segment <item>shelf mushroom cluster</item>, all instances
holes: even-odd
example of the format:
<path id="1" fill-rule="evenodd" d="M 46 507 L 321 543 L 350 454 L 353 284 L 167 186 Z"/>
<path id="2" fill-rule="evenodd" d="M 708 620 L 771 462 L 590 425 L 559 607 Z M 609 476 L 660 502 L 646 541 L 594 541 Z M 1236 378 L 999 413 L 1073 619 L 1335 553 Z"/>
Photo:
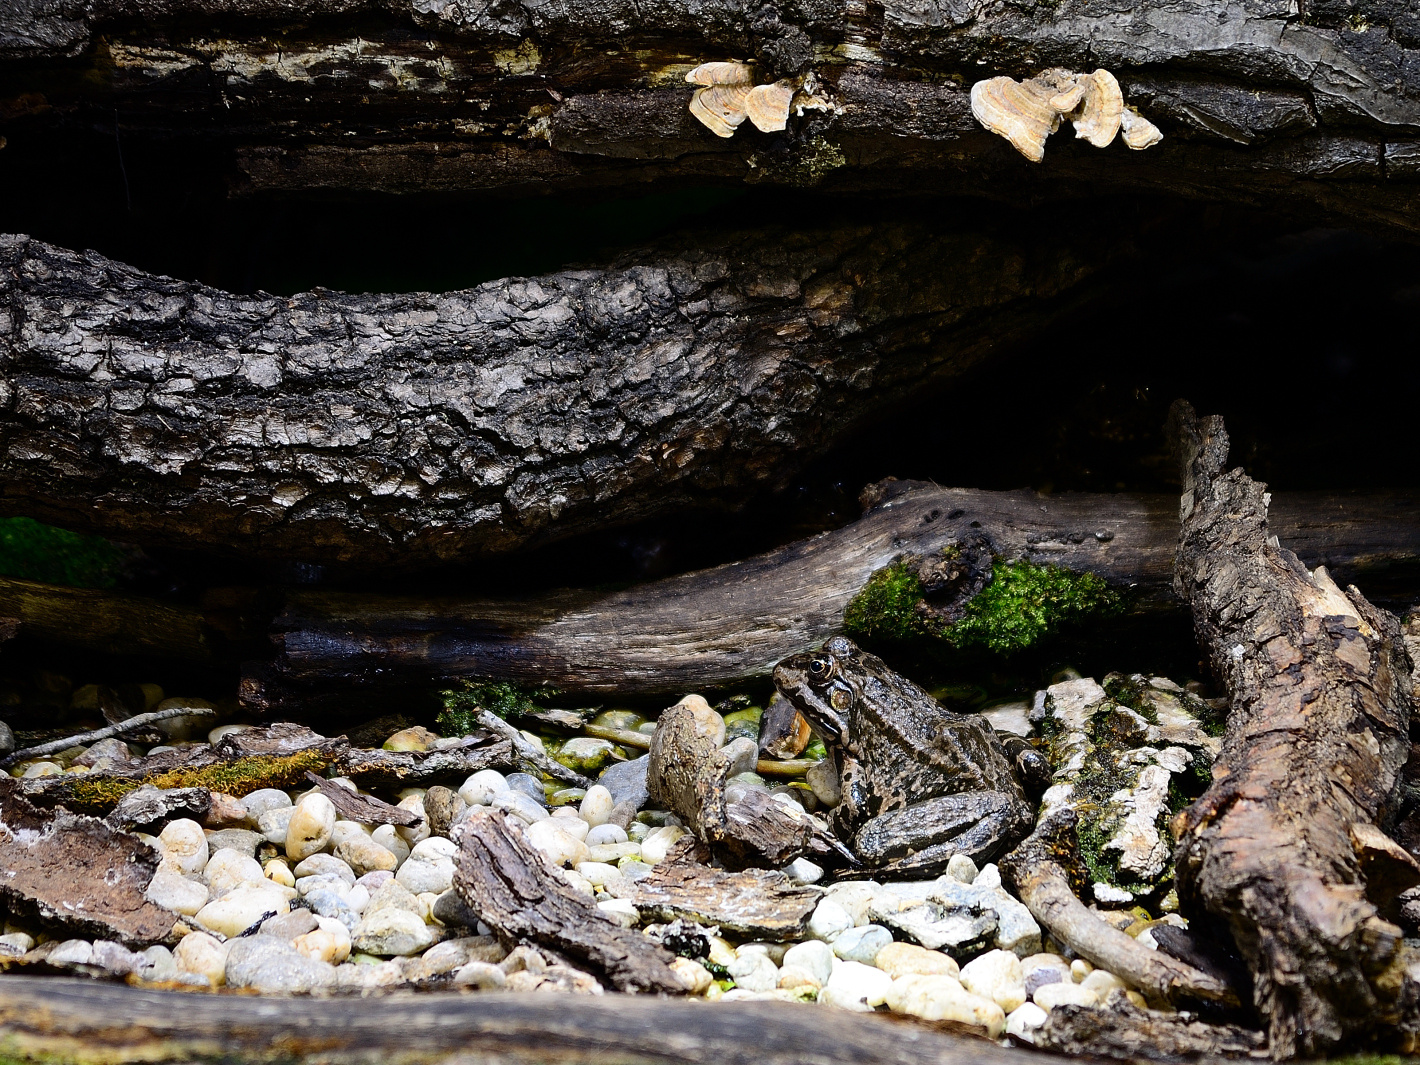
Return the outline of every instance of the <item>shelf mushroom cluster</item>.
<path id="1" fill-rule="evenodd" d="M 755 84 L 755 70 L 750 64 L 726 61 L 702 63 L 686 75 L 686 82 L 700 86 L 693 94 L 689 106 L 690 114 L 717 135 L 728 139 L 746 119 L 764 133 L 785 130 L 790 110 L 797 106 L 801 115 L 805 108 L 823 108 L 827 104 L 814 95 L 807 79 L 785 79 L 765 84 Z"/>
<path id="2" fill-rule="evenodd" d="M 1043 159 L 1046 138 L 1058 129 L 1063 118 L 1071 120 L 1077 135 L 1097 147 L 1107 147 L 1119 134 L 1130 149 L 1141 150 L 1159 142 L 1163 135 L 1153 123 L 1125 105 L 1118 81 L 1109 71 L 1100 68 L 1091 74 L 1076 73 L 1054 67 L 1022 83 L 1005 76 L 977 82 L 971 89 L 972 113 L 987 129 L 1006 138 L 1022 155 L 1036 163 Z"/>

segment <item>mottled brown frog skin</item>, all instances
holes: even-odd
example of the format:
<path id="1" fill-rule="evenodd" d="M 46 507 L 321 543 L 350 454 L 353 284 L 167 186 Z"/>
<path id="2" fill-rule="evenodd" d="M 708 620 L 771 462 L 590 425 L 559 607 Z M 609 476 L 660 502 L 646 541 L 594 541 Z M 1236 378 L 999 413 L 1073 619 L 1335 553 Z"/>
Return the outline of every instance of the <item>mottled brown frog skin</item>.
<path id="1" fill-rule="evenodd" d="M 962 852 L 980 863 L 1016 843 L 1031 829 L 1032 810 L 994 729 L 982 718 L 948 712 L 925 691 L 846 639 L 836 636 L 818 651 L 788 657 L 773 670 L 776 687 L 799 709 L 824 741 L 838 767 L 843 801 L 830 813 L 830 825 L 864 864 L 866 872 L 922 876 L 939 876 L 952 856 Z"/>

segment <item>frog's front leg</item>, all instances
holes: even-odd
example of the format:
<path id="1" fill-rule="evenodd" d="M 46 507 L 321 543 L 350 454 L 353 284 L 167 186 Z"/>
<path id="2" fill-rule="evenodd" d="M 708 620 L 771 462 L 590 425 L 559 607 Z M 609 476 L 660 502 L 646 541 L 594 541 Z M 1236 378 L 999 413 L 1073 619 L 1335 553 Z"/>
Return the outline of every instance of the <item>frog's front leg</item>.
<path id="1" fill-rule="evenodd" d="M 854 834 L 852 848 L 866 866 L 881 872 L 919 876 L 940 876 L 952 856 L 963 853 L 979 863 L 985 861 L 1018 842 L 1031 830 L 1031 811 L 1018 795 L 989 791 L 942 796 L 877 816 L 866 823 Z"/>

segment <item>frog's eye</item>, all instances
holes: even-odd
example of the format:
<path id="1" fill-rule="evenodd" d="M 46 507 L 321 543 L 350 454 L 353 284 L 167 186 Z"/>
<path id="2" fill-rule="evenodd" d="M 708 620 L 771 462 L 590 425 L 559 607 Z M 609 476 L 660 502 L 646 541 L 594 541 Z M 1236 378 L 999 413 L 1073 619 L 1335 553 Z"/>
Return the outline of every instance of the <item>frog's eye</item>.
<path id="1" fill-rule="evenodd" d="M 831 657 L 821 656 L 813 658 L 809 663 L 808 671 L 812 679 L 816 681 L 823 681 L 832 677 L 835 671 L 835 662 Z"/>

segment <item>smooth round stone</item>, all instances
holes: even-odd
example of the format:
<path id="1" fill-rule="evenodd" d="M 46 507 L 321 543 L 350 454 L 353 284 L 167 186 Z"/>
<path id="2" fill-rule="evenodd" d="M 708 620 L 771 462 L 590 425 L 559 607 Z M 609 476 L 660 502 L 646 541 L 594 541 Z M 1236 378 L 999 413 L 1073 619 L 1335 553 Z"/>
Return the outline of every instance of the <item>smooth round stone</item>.
<path id="1" fill-rule="evenodd" d="M 727 967 L 728 974 L 734 979 L 736 986 L 749 991 L 768 991 L 778 987 L 779 969 L 765 952 L 754 951 L 746 953 L 740 953 Z"/>
<path id="2" fill-rule="evenodd" d="M 946 975 L 955 978 L 959 971 L 958 963 L 948 955 L 938 950 L 929 950 L 916 944 L 901 942 L 894 942 L 884 947 L 874 960 L 874 965 L 894 978 L 907 975 Z"/>
<path id="3" fill-rule="evenodd" d="M 819 991 L 823 985 L 814 974 L 798 966 L 785 965 L 781 967 L 777 987 L 782 990 Z"/>
<path id="4" fill-rule="evenodd" d="M 263 839 L 260 833 L 241 828 L 225 828 L 207 834 L 209 852 L 213 854 L 222 849 L 231 849 L 250 857 L 254 857 L 257 849 Z"/>
<path id="5" fill-rule="evenodd" d="M 762 708 L 753 706 L 724 715 L 726 730 L 726 742 L 739 738 L 747 738 L 758 743 L 763 712 Z"/>
<path id="6" fill-rule="evenodd" d="M 893 982 L 891 978 L 876 968 L 856 962 L 844 961 L 835 967 L 819 997 L 819 1001 L 842 1008 L 857 1011 L 868 1011 L 885 1001 Z"/>
<path id="7" fill-rule="evenodd" d="M 366 914 L 352 933 L 353 949 L 377 956 L 408 956 L 424 950 L 434 942 L 435 933 L 417 914 L 393 907 L 386 907 Z"/>
<path id="8" fill-rule="evenodd" d="M 589 847 L 593 847 L 611 844 L 625 843 L 628 839 L 628 833 L 619 826 L 611 824 L 602 824 L 590 828 L 584 840 Z"/>
<path id="9" fill-rule="evenodd" d="M 580 816 L 589 826 L 594 828 L 607 823 L 615 804 L 610 790 L 600 784 L 596 784 L 589 788 L 579 807 Z"/>
<path id="10" fill-rule="evenodd" d="M 1070 972 L 1073 980 L 1078 983 L 1083 981 L 1088 975 L 1094 971 L 1093 964 L 1082 958 L 1077 958 L 1070 962 Z"/>
<path id="11" fill-rule="evenodd" d="M 724 718 L 714 711 L 701 695 L 691 694 L 682 698 L 676 705 L 690 710 L 694 719 L 696 735 L 710 739 L 716 748 L 723 747 L 725 743 L 726 729 Z"/>
<path id="12" fill-rule="evenodd" d="M 812 938 L 830 943 L 840 935 L 854 927 L 853 919 L 846 909 L 833 900 L 825 898 L 818 903 L 807 926 L 807 932 Z"/>
<path id="13" fill-rule="evenodd" d="M 295 887 L 295 877 L 285 859 L 277 858 L 266 862 L 263 868 L 264 877 L 272 882 L 285 887 Z"/>
<path id="14" fill-rule="evenodd" d="M 182 874 L 201 873 L 210 857 L 207 840 L 200 824 L 193 820 L 182 818 L 169 822 L 158 836 L 164 851 L 163 864 Z"/>
<path id="15" fill-rule="evenodd" d="M 340 843 L 335 847 L 335 855 L 347 864 L 357 877 L 373 871 L 394 871 L 399 865 L 396 855 L 367 836 L 359 836 Z"/>
<path id="16" fill-rule="evenodd" d="M 628 839 L 638 846 L 654 829 L 646 823 L 633 820 L 627 827 Z"/>
<path id="17" fill-rule="evenodd" d="M 80 939 L 63 941 L 46 955 L 46 962 L 55 965 L 87 965 L 91 963 L 93 954 L 93 946 L 91 942 Z"/>
<path id="18" fill-rule="evenodd" d="M 1035 1044 L 1034 1031 L 1042 1025 L 1048 1017 L 1047 1012 L 1034 1003 L 1027 1002 L 1006 1016 L 1005 1031 L 1007 1035 L 1026 1043 Z"/>
<path id="19" fill-rule="evenodd" d="M 15 931 L 0 935 L 0 956 L 17 957 L 26 953 L 35 946 L 35 939 L 27 933 Z"/>
<path id="20" fill-rule="evenodd" d="M 363 886 L 358 883 L 349 890 L 346 896 L 346 902 L 358 913 L 362 913 L 366 910 L 371 899 L 371 893 Z"/>
<path id="21" fill-rule="evenodd" d="M 825 870 L 820 866 L 804 858 L 798 858 L 789 864 L 784 871 L 794 882 L 806 885 L 817 883 L 823 877 Z"/>
<path id="22" fill-rule="evenodd" d="M 290 908 L 286 892 L 267 881 L 265 885 L 240 884 L 220 899 L 208 903 L 196 915 L 197 921 L 205 928 L 230 938 L 238 936 L 268 915 L 288 913 Z"/>
<path id="23" fill-rule="evenodd" d="M 335 892 L 327 889 L 311 891 L 304 899 L 305 904 L 314 914 L 339 921 L 349 929 L 354 929 L 361 919 L 361 914 L 354 909 L 347 900 Z"/>
<path id="24" fill-rule="evenodd" d="M 216 744 L 225 736 L 250 730 L 253 726 L 242 724 L 229 724 L 216 727 L 209 731 L 207 735 L 207 743 Z"/>
<path id="25" fill-rule="evenodd" d="M 340 921 L 328 918 L 317 918 L 322 923 L 317 929 L 295 938 L 291 945 L 299 953 L 308 958 L 332 964 L 339 964 L 348 958 L 352 947 L 352 940 L 350 932 Z"/>
<path id="26" fill-rule="evenodd" d="M 258 830 L 268 842 L 284 847 L 286 842 L 290 822 L 293 818 L 295 813 L 294 805 L 267 810 L 260 815 L 257 822 Z"/>
<path id="27" fill-rule="evenodd" d="M 625 762 L 614 763 L 606 768 L 598 779 L 598 783 L 609 790 L 616 803 L 630 802 L 638 809 L 648 801 L 647 776 L 649 765 L 649 755 L 643 755 Z"/>
<path id="28" fill-rule="evenodd" d="M 961 968 L 958 979 L 962 986 L 973 993 L 994 1001 L 1006 1013 L 1012 1012 L 1026 1001 L 1023 972 L 1019 957 L 1012 952 L 998 949 L 982 954 Z"/>
<path id="29" fill-rule="evenodd" d="M 655 864 L 663 860 L 669 850 L 680 838 L 686 834 L 684 829 L 677 826 L 668 826 L 656 830 L 647 836 L 641 845 L 641 859 L 649 864 Z"/>
<path id="30" fill-rule="evenodd" d="M 110 738 L 96 742 L 74 760 L 73 764 L 87 766 L 95 768 L 106 767 L 129 761 L 132 756 L 127 744 L 123 741 L 116 738 Z"/>
<path id="31" fill-rule="evenodd" d="M 274 936 L 289 942 L 300 936 L 319 928 L 319 919 L 309 908 L 297 908 L 286 914 L 272 917 L 263 922 L 258 934 L 264 936 Z"/>
<path id="32" fill-rule="evenodd" d="M 258 820 L 262 814 L 275 809 L 289 808 L 293 806 L 290 797 L 283 790 L 267 788 L 251 792 L 240 800 L 247 812 L 250 819 L 254 821 Z"/>
<path id="33" fill-rule="evenodd" d="M 207 904 L 210 894 L 208 887 L 200 883 L 190 880 L 175 872 L 160 867 L 150 881 L 145 894 L 148 901 L 172 911 L 187 916 L 194 916 Z"/>
<path id="34" fill-rule="evenodd" d="M 506 780 L 510 790 L 526 795 L 540 805 L 545 805 L 545 791 L 539 778 L 528 773 L 522 772 L 516 772 L 507 775 Z"/>
<path id="35" fill-rule="evenodd" d="M 632 732 L 645 722 L 644 716 L 633 711 L 624 709 L 613 709 L 600 712 L 592 720 L 592 724 L 600 727 L 621 729 Z"/>
<path id="36" fill-rule="evenodd" d="M 827 943 L 815 939 L 789 947 L 783 958 L 783 968 L 795 968 L 809 973 L 820 987 L 827 983 L 833 971 L 834 954 Z"/>
<path id="37" fill-rule="evenodd" d="M 357 822 L 337 818 L 337 822 L 332 832 L 330 844 L 333 851 L 347 841 L 359 839 L 368 840 L 372 837 L 372 828 Z"/>
<path id="38" fill-rule="evenodd" d="M 635 928 L 640 922 L 640 913 L 630 901 L 622 899 L 609 899 L 597 903 L 598 911 L 625 929 Z"/>
<path id="39" fill-rule="evenodd" d="M 172 742 L 190 741 L 194 731 L 201 728 L 211 720 L 211 716 L 191 715 L 177 715 L 154 723 L 156 727 L 160 731 Z M 154 709 L 160 711 L 174 709 L 197 709 L 216 710 L 215 706 L 206 700 L 192 697 L 174 697 L 161 700 Z"/>
<path id="40" fill-rule="evenodd" d="M 1124 981 L 1114 974 L 1105 970 L 1097 968 L 1082 980 L 1079 986 L 1094 992 L 1101 1002 L 1105 1002 L 1114 990 L 1127 990 L 1127 986 Z"/>
<path id="41" fill-rule="evenodd" d="M 556 865 L 571 865 L 590 860 L 590 850 L 585 844 L 556 825 L 555 819 L 547 818 L 527 826 L 526 833 L 528 841 Z"/>
<path id="42" fill-rule="evenodd" d="M 394 733 L 382 745 L 383 750 L 394 752 L 422 752 L 431 749 L 440 736 L 419 725 Z"/>
<path id="43" fill-rule="evenodd" d="M 458 793 L 469 806 L 482 805 L 490 805 L 494 797 L 509 790 L 507 780 L 502 773 L 491 769 L 477 772 L 468 777 L 460 787 Z"/>
<path id="44" fill-rule="evenodd" d="M 706 967 L 699 962 L 688 958 L 676 957 L 669 966 L 685 987 L 689 994 L 698 995 L 707 990 L 714 981 L 714 977 Z"/>
<path id="45" fill-rule="evenodd" d="M 588 860 L 604 862 L 615 864 L 626 858 L 641 859 L 640 843 L 628 842 L 599 844 L 594 847 L 589 845 Z"/>
<path id="46" fill-rule="evenodd" d="M 622 877 L 631 881 L 635 881 L 648 877 L 654 873 L 655 867 L 642 861 L 638 858 L 628 856 L 620 860 L 617 864 L 618 870 Z"/>
<path id="47" fill-rule="evenodd" d="M 381 825 L 376 828 L 370 837 L 374 842 L 390 851 L 395 857 L 397 863 L 401 863 L 408 858 L 412 845 L 402 837 L 394 825 Z"/>
<path id="48" fill-rule="evenodd" d="M 557 761 L 583 774 L 593 774 L 598 772 L 606 765 L 615 749 L 615 744 L 608 740 L 594 737 L 573 737 L 562 744 L 554 756 Z"/>
<path id="49" fill-rule="evenodd" d="M 263 884 L 266 878 L 261 865 L 253 858 L 235 849 L 224 848 L 214 852 L 208 862 L 204 871 L 212 895 L 221 896 L 241 883 Z"/>
<path id="50" fill-rule="evenodd" d="M 857 962 L 867 965 L 873 965 L 879 952 L 893 942 L 892 935 L 888 929 L 879 925 L 869 924 L 843 931 L 832 941 L 832 950 L 835 955 L 843 960 Z"/>
<path id="51" fill-rule="evenodd" d="M 913 974 L 891 981 L 886 1000 L 891 1011 L 934 1021 L 947 1020 L 985 1028 L 990 1038 L 999 1038 L 1005 1027 L 1005 1015 L 1000 1006 L 991 1000 L 968 991 L 954 978 L 942 975 L 917 975 Z"/>
<path id="52" fill-rule="evenodd" d="M 974 882 L 978 874 L 976 863 L 966 854 L 956 854 L 950 858 L 946 868 L 946 875 L 963 883 L 970 884 Z"/>
<path id="53" fill-rule="evenodd" d="M 225 969 L 227 957 L 227 945 L 206 933 L 194 930 L 183 937 L 173 952 L 173 958 L 180 970 L 204 977 L 213 988 L 225 984 Z"/>
<path id="54" fill-rule="evenodd" d="M 331 891 L 343 898 L 347 898 L 352 885 L 343 878 L 332 874 L 325 874 L 300 878 L 296 882 L 296 890 L 302 897 L 316 891 Z"/>
<path id="55" fill-rule="evenodd" d="M 601 887 L 609 881 L 620 877 L 620 873 L 614 865 L 600 862 L 585 861 L 576 864 L 575 871 L 595 887 Z"/>
<path id="56" fill-rule="evenodd" d="M 430 837 L 419 842 L 411 849 L 410 860 L 419 861 L 451 860 L 458 854 L 458 846 L 447 838 L 441 837 Z"/>
<path id="57" fill-rule="evenodd" d="M 288 943 L 274 937 L 255 936 L 230 942 L 225 972 L 227 984 L 235 988 L 247 988 L 266 993 L 307 993 L 317 988 L 328 986 L 335 982 L 335 968 L 328 963 L 304 956 Z"/>
<path id="58" fill-rule="evenodd" d="M 35 779 L 63 775 L 64 770 L 59 764 L 49 761 L 38 761 L 27 766 L 22 773 L 22 779 Z"/>
<path id="59" fill-rule="evenodd" d="M 431 833 L 423 801 L 423 794 L 417 795 L 407 795 L 399 800 L 397 806 L 401 809 L 411 811 L 422 819 L 416 826 L 395 826 L 395 833 L 412 847 L 416 843 L 429 837 Z"/>
<path id="60" fill-rule="evenodd" d="M 584 842 L 592 827 L 571 808 L 563 808 L 566 812 L 561 810 L 554 812 L 552 819 L 557 825 L 569 834 Z"/>
<path id="61" fill-rule="evenodd" d="M 285 849 L 289 858 L 298 862 L 324 849 L 329 842 L 335 826 L 336 811 L 332 801 L 319 792 L 306 795 L 296 807 L 287 827 Z"/>
<path id="62" fill-rule="evenodd" d="M 352 886 L 355 882 L 356 875 L 347 863 L 334 855 L 318 853 L 309 856 L 298 863 L 293 871 L 297 879 L 313 876 L 336 876 Z"/>
<path id="63" fill-rule="evenodd" d="M 493 808 L 513 815 L 530 825 L 548 819 L 549 815 L 545 808 L 523 793 L 511 790 L 494 798 L 491 804 Z"/>
<path id="64" fill-rule="evenodd" d="M 418 895 L 432 892 L 437 895 L 451 888 L 455 869 L 452 859 L 431 859 L 419 860 L 412 853 L 410 859 L 401 865 L 395 878 L 412 893 Z"/>
<path id="65" fill-rule="evenodd" d="M 457 969 L 453 975 L 453 984 L 457 987 L 471 987 L 483 990 L 497 990 L 503 988 L 506 982 L 506 976 L 497 965 L 480 961 L 471 961 Z"/>
<path id="66" fill-rule="evenodd" d="M 355 886 L 363 888 L 372 895 L 377 892 L 387 883 L 393 879 L 393 873 L 385 870 L 376 870 L 360 876 Z"/>
<path id="67" fill-rule="evenodd" d="M 1043 1009 L 1049 1010 L 1062 1005 L 1076 1005 L 1094 1008 L 1100 1004 L 1099 998 L 1093 991 L 1078 984 L 1061 981 L 1040 986 L 1035 992 L 1032 1000 Z"/>

